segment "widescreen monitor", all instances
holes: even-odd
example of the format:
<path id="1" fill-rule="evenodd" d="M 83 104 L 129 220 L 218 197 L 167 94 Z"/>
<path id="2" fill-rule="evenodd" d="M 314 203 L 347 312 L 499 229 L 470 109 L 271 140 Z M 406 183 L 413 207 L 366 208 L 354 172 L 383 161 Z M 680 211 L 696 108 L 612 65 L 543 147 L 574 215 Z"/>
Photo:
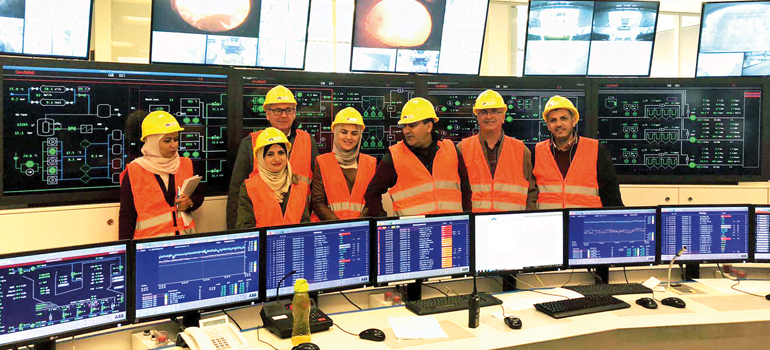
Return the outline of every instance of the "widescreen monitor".
<path id="1" fill-rule="evenodd" d="M 749 258 L 749 247 L 750 207 L 746 205 L 742 206 L 718 205 L 720 206 L 699 206 L 661 207 L 660 211 L 661 241 L 661 262 L 669 262 L 684 246 L 688 249 L 676 260 L 682 262 L 712 262 L 745 261 Z"/>
<path id="2" fill-rule="evenodd" d="M 579 209 L 569 210 L 568 220 L 569 224 L 567 245 L 568 263 L 569 267 L 592 266 L 619 266 L 653 264 L 657 261 L 656 239 L 657 223 L 656 208 L 607 208 L 605 209 Z"/>
<path id="3" fill-rule="evenodd" d="M 479 72 L 489 0 L 357 0 L 355 8 L 351 64 L 351 71 L 401 72 L 407 73 L 470 74 L 477 75 Z"/>
<path id="4" fill-rule="evenodd" d="M 187 312 L 197 312 L 201 310 L 214 310 L 239 304 L 253 303 L 259 299 L 259 258 L 260 230 L 249 230 L 248 231 L 150 239 L 135 242 L 135 318 L 142 321 L 167 316 L 181 315 Z"/>
<path id="5" fill-rule="evenodd" d="M 309 16 L 310 0 L 235 0 L 223 1 L 201 0 L 152 0 L 151 40 L 150 61 L 154 63 L 179 63 L 236 66 L 303 69 Z"/>
<path id="6" fill-rule="evenodd" d="M 530 1 L 524 64 L 524 76 L 548 75 L 571 76 L 648 76 L 650 71 L 659 4 L 658 2 L 618 1 L 579 1 L 536 0 Z"/>
<path id="7" fill-rule="evenodd" d="M 0 54 L 88 59 L 89 53 L 93 0 L 6 0 L 0 2 Z"/>
<path id="8" fill-rule="evenodd" d="M 754 207 L 755 215 L 755 235 L 754 256 L 754 260 L 759 261 L 770 261 L 770 207 Z"/>
<path id="9" fill-rule="evenodd" d="M 376 283 L 383 284 L 418 279 L 459 275 L 466 275 L 470 273 L 470 216 L 466 214 L 409 218 L 380 219 L 376 221 L 376 238 L 377 260 Z"/>
<path id="10" fill-rule="evenodd" d="M 0 256 L 0 349 L 35 343 L 50 343 L 52 338 L 75 335 L 128 322 L 127 309 L 129 265 L 126 242 L 113 242 L 106 244 L 52 249 L 45 251 Z"/>
<path id="11" fill-rule="evenodd" d="M 351 221 L 326 224 L 317 224 L 280 228 L 271 228 L 266 230 L 265 277 L 266 281 L 265 285 L 267 298 L 294 294 L 294 282 L 300 278 L 307 279 L 310 292 L 324 292 L 354 288 L 370 284 L 370 224 L 368 220 Z M 277 291 L 279 282 L 292 271 L 297 272 L 285 279 Z"/>
<path id="12" fill-rule="evenodd" d="M 555 270 L 564 266 L 565 247 L 564 243 L 565 229 L 565 211 L 537 211 L 485 214 L 476 214 L 474 220 L 474 252 L 475 272 L 482 275 L 491 275 L 534 271 Z"/>
<path id="13" fill-rule="evenodd" d="M 696 77 L 721 76 L 770 76 L 770 38 L 767 34 L 770 30 L 770 1 L 743 1 L 739 2 L 705 2 L 702 7 L 699 46 L 696 68 Z"/>

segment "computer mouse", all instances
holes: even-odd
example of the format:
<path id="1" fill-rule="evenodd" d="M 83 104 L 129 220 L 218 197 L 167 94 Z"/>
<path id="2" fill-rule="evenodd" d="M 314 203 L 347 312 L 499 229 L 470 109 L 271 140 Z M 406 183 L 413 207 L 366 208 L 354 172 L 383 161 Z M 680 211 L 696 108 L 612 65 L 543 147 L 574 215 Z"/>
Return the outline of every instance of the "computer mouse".
<path id="1" fill-rule="evenodd" d="M 512 329 L 521 329 L 523 324 L 522 323 L 521 319 L 518 318 L 513 316 L 509 316 L 504 318 L 504 321 L 507 326 Z"/>
<path id="2" fill-rule="evenodd" d="M 305 343 L 303 343 L 295 346 L 291 349 L 293 350 L 320 350 L 320 347 L 317 345 L 313 343 L 309 342 Z"/>
<path id="3" fill-rule="evenodd" d="M 685 303 L 682 299 L 675 297 L 668 297 L 661 300 L 662 304 L 665 305 L 678 308 L 685 308 L 686 304 Z"/>
<path id="4" fill-rule="evenodd" d="M 359 337 L 362 339 L 373 341 L 384 341 L 386 337 L 385 333 L 382 331 L 378 329 L 370 328 L 360 332 Z"/>
<path id="5" fill-rule="evenodd" d="M 769 294 L 764 297 L 768 300 L 770 300 L 770 294 Z"/>
<path id="6" fill-rule="evenodd" d="M 636 300 L 636 304 L 648 309 L 656 309 L 658 306 L 657 302 L 653 299 L 648 297 L 644 297 Z"/>

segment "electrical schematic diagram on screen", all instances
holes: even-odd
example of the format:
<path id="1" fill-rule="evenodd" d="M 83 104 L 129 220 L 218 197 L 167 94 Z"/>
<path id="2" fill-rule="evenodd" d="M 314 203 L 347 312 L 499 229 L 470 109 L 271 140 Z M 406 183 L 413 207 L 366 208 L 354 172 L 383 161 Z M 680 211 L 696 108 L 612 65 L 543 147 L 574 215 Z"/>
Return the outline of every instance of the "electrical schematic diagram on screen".
<path id="1" fill-rule="evenodd" d="M 207 183 L 224 183 L 226 152 L 227 100 L 227 76 L 174 73 L 165 73 L 5 66 L 4 71 L 4 169 L 3 186 L 4 194 L 51 191 L 91 190 L 119 187 L 121 173 L 132 160 L 141 155 L 140 128 L 141 121 L 150 111 L 163 110 L 175 116 L 185 131 L 180 132 L 179 156 L 190 157 Z"/>

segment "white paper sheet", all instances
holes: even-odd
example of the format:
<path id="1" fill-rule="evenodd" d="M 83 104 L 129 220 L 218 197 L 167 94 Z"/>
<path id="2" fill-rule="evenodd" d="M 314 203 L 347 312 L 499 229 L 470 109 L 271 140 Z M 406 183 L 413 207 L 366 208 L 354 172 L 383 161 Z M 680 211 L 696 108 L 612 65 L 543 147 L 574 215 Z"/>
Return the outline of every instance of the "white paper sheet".
<path id="1" fill-rule="evenodd" d="M 389 317 L 388 320 L 397 339 L 401 340 L 418 339 L 449 338 L 448 336 L 433 316 L 415 316 L 413 317 Z"/>

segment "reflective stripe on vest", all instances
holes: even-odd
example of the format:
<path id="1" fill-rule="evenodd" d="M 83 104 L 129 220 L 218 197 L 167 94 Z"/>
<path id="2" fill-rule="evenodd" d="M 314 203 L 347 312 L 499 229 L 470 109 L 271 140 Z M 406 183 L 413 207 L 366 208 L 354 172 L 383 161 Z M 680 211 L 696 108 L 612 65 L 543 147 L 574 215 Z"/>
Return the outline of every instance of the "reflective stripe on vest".
<path id="1" fill-rule="evenodd" d="M 522 210 L 526 209 L 527 196 L 529 188 L 529 182 L 524 178 L 523 167 L 524 144 L 520 141 L 506 136 L 500 141 L 502 147 L 493 180 L 480 138 L 476 135 L 461 141 L 460 145 L 473 192 L 473 212 L 480 212 Z"/>
<path id="2" fill-rule="evenodd" d="M 291 165 L 293 175 L 296 176 L 299 181 L 310 185 L 312 181 L 311 156 L 312 150 L 312 138 L 309 133 L 302 130 L 297 129 L 295 138 L 289 153 L 289 161 Z M 250 133 L 252 144 L 252 152 L 256 145 L 256 138 L 262 130 Z M 259 172 L 258 165 L 255 159 L 250 177 Z"/>
<path id="3" fill-rule="evenodd" d="M 244 182 L 246 186 L 248 196 L 251 199 L 257 228 L 264 227 L 294 224 L 300 223 L 307 204 L 307 198 L 309 187 L 305 182 L 299 182 L 292 184 L 285 213 L 282 211 L 281 206 L 275 198 L 274 191 L 268 186 L 264 182 L 259 175 L 250 177 Z"/>
<path id="4" fill-rule="evenodd" d="M 388 191 L 393 201 L 393 210 L 398 215 L 420 215 L 434 213 L 462 212 L 462 196 L 458 171 L 459 161 L 454 144 L 448 140 L 438 141 L 439 148 L 433 161 L 433 169 L 432 174 L 407 147 L 402 141 L 390 147 L 390 151 L 397 176 L 397 184 Z"/>
<path id="5" fill-rule="evenodd" d="M 601 200 L 599 196 L 598 183 L 596 171 L 596 166 L 598 155 L 598 140 L 580 137 L 575 154 L 568 170 L 566 178 L 563 177 L 552 154 L 550 140 L 543 141 L 537 144 L 535 152 L 535 167 L 533 172 L 537 180 L 539 190 L 538 203 L 538 209 L 570 208 L 583 207 L 602 207 Z"/>
<path id="6" fill-rule="evenodd" d="M 195 222 L 191 221 L 189 225 L 185 225 L 181 217 L 177 216 L 176 220 L 177 226 L 174 226 L 174 215 L 178 215 L 175 206 L 169 206 L 165 199 L 165 195 L 154 174 L 146 170 L 136 163 L 130 163 L 121 175 L 121 182 L 126 173 L 129 174 L 137 217 L 134 234 L 135 239 L 173 235 L 178 231 L 182 234 L 190 233 L 195 226 Z M 188 178 L 193 177 L 193 170 L 192 161 L 188 158 L 180 156 L 180 164 L 174 176 L 174 183 L 169 183 L 175 190 Z"/>
<path id="7" fill-rule="evenodd" d="M 334 153 L 328 153 L 317 157 L 317 166 L 319 167 L 329 207 L 339 219 L 350 219 L 359 217 L 365 206 L 364 195 L 369 184 L 374 175 L 376 168 L 376 158 L 363 154 L 359 154 L 357 170 L 352 192 L 348 189 L 347 182 Z"/>

